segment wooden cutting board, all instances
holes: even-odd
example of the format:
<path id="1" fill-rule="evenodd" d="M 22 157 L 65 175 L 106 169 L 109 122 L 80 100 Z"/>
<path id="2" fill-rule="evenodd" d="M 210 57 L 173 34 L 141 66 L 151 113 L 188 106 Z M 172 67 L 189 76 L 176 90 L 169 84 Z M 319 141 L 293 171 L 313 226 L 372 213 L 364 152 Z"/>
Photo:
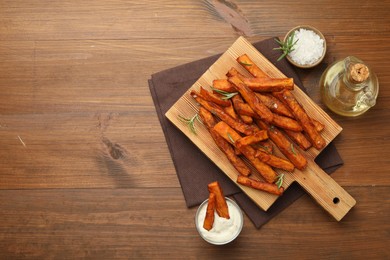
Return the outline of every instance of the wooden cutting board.
<path id="1" fill-rule="evenodd" d="M 165 114 L 168 119 L 177 127 L 207 156 L 263 210 L 268 210 L 271 205 L 278 199 L 278 196 L 244 186 L 236 183 L 238 173 L 228 160 L 225 155 L 217 146 L 214 142 L 205 126 L 200 122 L 195 122 L 196 134 L 191 131 L 187 125 L 180 120 L 180 117 L 189 118 L 193 117 L 198 111 L 198 103 L 189 95 L 192 89 L 198 91 L 201 86 L 209 91 L 213 80 L 218 79 L 226 78 L 225 74 L 232 67 L 234 67 L 243 74 L 249 76 L 248 72 L 237 63 L 236 58 L 242 54 L 246 54 L 264 71 L 271 77 L 278 78 L 285 78 L 286 76 L 281 72 L 259 52 L 243 37 L 239 37 L 234 43 L 191 87 Z M 286 175 L 282 186 L 286 189 L 295 181 L 299 183 L 321 206 L 337 220 L 341 220 L 356 203 L 353 198 L 314 162 L 315 157 L 321 152 L 311 147 L 308 151 L 301 151 L 309 161 L 306 169 L 302 171 L 295 169 L 292 174 L 281 170 L 275 170 L 279 173 L 283 173 Z M 295 86 L 292 92 L 311 117 L 323 123 L 326 126 L 322 133 L 327 145 L 342 131 L 341 127 L 303 92 L 299 87 Z M 260 175 L 256 171 L 248 162 L 246 162 L 252 171 L 256 173 L 251 175 L 252 178 L 261 179 Z M 283 157 L 279 150 L 276 154 Z"/>

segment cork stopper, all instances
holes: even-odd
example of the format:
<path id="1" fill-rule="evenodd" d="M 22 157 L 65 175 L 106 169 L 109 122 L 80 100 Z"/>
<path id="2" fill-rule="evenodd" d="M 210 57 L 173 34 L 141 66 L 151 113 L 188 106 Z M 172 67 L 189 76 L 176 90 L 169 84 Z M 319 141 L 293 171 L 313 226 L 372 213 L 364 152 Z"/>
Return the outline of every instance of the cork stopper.
<path id="1" fill-rule="evenodd" d="M 361 63 L 355 63 L 357 64 L 352 64 L 349 66 L 348 73 L 349 79 L 352 83 L 357 84 L 364 82 L 369 76 L 369 70 L 367 66 Z"/>

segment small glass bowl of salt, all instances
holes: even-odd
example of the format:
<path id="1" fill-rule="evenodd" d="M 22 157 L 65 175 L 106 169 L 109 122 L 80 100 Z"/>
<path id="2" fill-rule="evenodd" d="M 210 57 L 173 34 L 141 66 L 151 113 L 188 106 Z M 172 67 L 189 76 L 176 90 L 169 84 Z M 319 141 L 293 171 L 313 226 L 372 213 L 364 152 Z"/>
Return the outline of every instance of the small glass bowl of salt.
<path id="1" fill-rule="evenodd" d="M 284 41 L 285 42 L 290 38 L 288 37 L 293 37 L 293 42 L 296 42 L 293 47 L 293 49 L 286 57 L 290 63 L 297 67 L 302 68 L 311 68 L 317 66 L 322 61 L 325 56 L 327 47 L 325 38 L 321 32 L 317 29 L 311 26 L 305 25 L 301 26 L 298 26 L 290 30 L 285 36 Z"/>

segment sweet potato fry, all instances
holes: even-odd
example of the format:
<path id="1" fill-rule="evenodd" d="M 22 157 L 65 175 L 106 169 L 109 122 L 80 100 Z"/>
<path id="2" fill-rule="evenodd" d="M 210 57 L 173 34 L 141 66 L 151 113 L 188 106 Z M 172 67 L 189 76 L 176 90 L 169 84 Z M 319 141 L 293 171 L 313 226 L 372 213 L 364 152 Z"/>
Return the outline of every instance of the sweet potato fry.
<path id="1" fill-rule="evenodd" d="M 225 154 L 229 160 L 238 171 L 241 174 L 246 175 L 250 175 L 250 170 L 246 165 L 237 155 L 241 154 L 237 148 L 233 146 L 211 128 L 215 127 L 216 121 L 214 117 L 208 110 L 201 106 L 199 108 L 199 115 L 202 121 L 210 133 L 211 136 L 214 140 L 217 145 Z"/>
<path id="2" fill-rule="evenodd" d="M 241 96 L 242 95 L 236 95 L 232 97 L 231 100 L 233 104 L 233 106 L 244 103 L 244 101 Z"/>
<path id="3" fill-rule="evenodd" d="M 242 146 L 238 142 L 237 147 L 256 169 L 260 174 L 268 183 L 272 183 L 275 182 L 277 175 L 275 171 L 273 170 L 271 166 L 263 162 L 258 158 L 255 157 L 256 151 L 253 147 L 249 146 Z"/>
<path id="4" fill-rule="evenodd" d="M 226 75 L 229 79 L 229 77 L 238 76 L 241 80 L 241 78 L 245 78 L 245 76 L 239 72 L 236 68 L 232 67 L 231 67 L 226 74 Z"/>
<path id="5" fill-rule="evenodd" d="M 206 90 L 202 87 L 200 87 L 199 95 L 204 99 L 211 102 L 215 103 L 221 106 L 226 107 L 230 106 L 231 104 L 228 100 L 224 100 L 215 94 Z"/>
<path id="6" fill-rule="evenodd" d="M 239 91 L 243 98 L 260 118 L 267 122 L 272 122 L 273 118 L 273 114 L 258 98 L 253 91 L 248 88 L 237 76 L 233 76 L 235 77 L 230 77 L 229 80 L 236 88 Z"/>
<path id="7" fill-rule="evenodd" d="M 243 83 L 249 87 L 252 90 L 256 92 L 273 92 L 285 90 L 292 90 L 294 87 L 294 83 L 293 78 L 242 78 Z"/>
<path id="8" fill-rule="evenodd" d="M 279 187 L 275 184 L 268 183 L 256 180 L 246 177 L 242 176 L 238 176 L 237 179 L 237 183 L 256 189 L 268 192 L 269 193 L 274 194 L 279 196 L 283 194 L 284 190 L 284 188 L 283 187 L 277 188 Z"/>
<path id="9" fill-rule="evenodd" d="M 324 129 L 325 125 L 324 124 L 312 118 L 311 119 L 311 120 L 314 126 L 318 133 L 319 131 L 319 133 Z"/>
<path id="10" fill-rule="evenodd" d="M 191 91 L 191 94 L 194 99 L 202 106 L 208 110 L 208 111 L 217 116 L 223 121 L 225 122 L 233 128 L 242 133 L 248 135 L 255 133 L 258 129 L 252 125 L 248 125 L 236 120 L 226 113 L 221 107 L 214 103 L 210 102 L 207 101 L 198 96 L 198 93 L 194 91 Z"/>
<path id="11" fill-rule="evenodd" d="M 254 144 L 252 144 L 253 148 L 257 149 L 255 150 L 260 150 L 270 154 L 273 154 L 273 145 L 270 139 Z"/>
<path id="12" fill-rule="evenodd" d="M 309 149 L 312 145 L 311 143 L 302 132 L 297 132 L 284 129 L 285 134 L 302 149 L 305 150 Z"/>
<path id="13" fill-rule="evenodd" d="M 215 118 L 214 117 L 208 110 L 201 106 L 200 108 L 199 106 L 199 111 L 198 113 L 202 121 L 208 129 L 210 129 L 215 126 L 216 122 Z"/>
<path id="14" fill-rule="evenodd" d="M 309 117 L 304 109 L 295 98 L 291 92 L 287 90 L 282 91 L 274 93 L 278 98 L 288 106 L 294 115 L 297 120 L 301 125 L 303 129 L 307 135 L 309 140 L 315 148 L 319 150 L 325 147 L 326 143 L 325 139 L 321 136 L 315 128 L 310 117 Z"/>
<path id="15" fill-rule="evenodd" d="M 268 165 L 264 163 L 259 159 L 255 157 L 256 151 L 253 147 L 244 145 L 239 145 L 239 142 L 235 142 L 241 138 L 241 137 L 235 130 L 225 123 L 226 122 L 221 121 L 216 124 L 213 129 L 217 132 L 226 140 L 236 145 L 236 146 L 242 153 L 250 162 L 267 182 L 272 183 L 274 182 L 277 176 L 276 172 Z"/>
<path id="16" fill-rule="evenodd" d="M 240 56 L 237 59 L 238 63 L 239 63 L 249 72 L 255 77 L 260 78 L 265 78 L 269 76 L 255 64 L 248 56 L 248 55 L 245 54 Z"/>
<path id="17" fill-rule="evenodd" d="M 242 115 L 240 114 L 238 115 L 241 120 L 246 124 L 252 124 L 253 122 L 253 118 L 249 116 L 245 115 Z"/>
<path id="18" fill-rule="evenodd" d="M 223 121 L 219 121 L 213 128 L 214 130 L 227 141 L 233 145 L 235 145 L 235 143 L 238 139 L 242 138 L 242 136 L 226 123 Z"/>
<path id="19" fill-rule="evenodd" d="M 272 124 L 281 128 L 286 129 L 293 131 L 299 132 L 303 130 L 301 126 L 297 121 L 293 119 L 288 117 L 282 116 L 275 114 L 273 114 L 273 117 Z"/>
<path id="20" fill-rule="evenodd" d="M 231 101 L 232 100 L 227 100 L 230 104 L 229 106 L 223 107 L 223 110 L 229 115 L 233 118 L 236 119 L 240 118 L 239 117 L 236 112 Z M 245 121 L 244 123 L 246 123 Z"/>
<path id="21" fill-rule="evenodd" d="M 239 115 L 243 116 L 254 117 L 258 117 L 258 116 L 252 109 L 248 104 L 243 101 L 241 95 L 235 95 L 232 99 L 232 101 L 234 108 L 237 112 Z"/>
<path id="22" fill-rule="evenodd" d="M 292 118 L 294 118 L 293 114 L 290 111 L 287 107 L 286 105 L 270 94 L 262 93 L 256 93 L 257 96 L 260 100 L 263 103 L 273 112 L 280 115 L 285 116 Z"/>
<path id="23" fill-rule="evenodd" d="M 244 104 L 244 102 L 241 97 L 240 95 L 234 95 L 231 100 L 235 111 L 237 111 L 238 115 L 244 123 L 248 124 L 252 124 L 253 123 L 253 119 L 252 116 L 247 115 L 242 113 L 240 113 L 240 108 L 241 104 Z"/>
<path id="24" fill-rule="evenodd" d="M 234 149 L 228 141 L 227 141 L 221 136 L 213 129 L 210 129 L 210 133 L 215 142 L 222 152 L 226 155 L 228 159 L 236 170 L 242 175 L 244 176 L 248 176 L 251 174 L 251 170 L 249 168 L 244 162 L 237 154 Z"/>
<path id="25" fill-rule="evenodd" d="M 259 118 L 259 117 L 247 103 L 237 103 L 235 106 L 236 112 L 242 115 L 246 115 L 255 118 Z"/>
<path id="26" fill-rule="evenodd" d="M 241 153 L 237 153 L 239 150 L 234 147 L 222 137 L 214 130 L 212 128 L 216 125 L 216 121 L 214 117 L 208 110 L 203 107 L 199 107 L 199 115 L 201 119 L 209 131 L 216 144 L 220 149 L 227 157 L 233 166 L 241 175 L 248 176 L 251 172 L 249 168 L 240 157 L 237 156 Z"/>
<path id="27" fill-rule="evenodd" d="M 256 122 L 259 126 L 260 128 L 268 131 L 268 134 L 270 138 L 284 155 L 286 156 L 295 167 L 301 170 L 302 170 L 306 167 L 307 163 L 307 161 L 305 157 L 300 153 L 298 149 L 295 149 L 294 144 L 285 136 L 284 136 L 282 132 L 275 127 L 274 126 L 270 126 L 264 122 L 260 120 L 256 120 Z"/>
<path id="28" fill-rule="evenodd" d="M 208 184 L 208 189 L 210 193 L 214 193 L 215 195 L 216 205 L 215 203 L 215 208 L 218 215 L 223 218 L 230 219 L 228 207 L 226 200 L 224 196 L 223 191 L 218 182 L 216 181 Z"/>
<path id="29" fill-rule="evenodd" d="M 206 209 L 206 213 L 203 225 L 203 228 L 209 231 L 210 230 L 212 229 L 214 221 L 214 213 L 216 201 L 216 197 L 214 193 L 209 193 L 208 204 Z"/>
<path id="30" fill-rule="evenodd" d="M 263 162 L 271 166 L 276 168 L 285 170 L 289 172 L 292 172 L 294 169 L 295 168 L 293 164 L 289 161 L 271 154 L 265 152 L 260 150 L 257 150 L 255 156 L 255 157 L 260 159 Z"/>
<path id="31" fill-rule="evenodd" d="M 216 89 L 231 93 L 236 92 L 236 90 L 234 86 L 226 79 L 215 79 L 217 80 L 213 80 L 213 87 Z"/>
<path id="32" fill-rule="evenodd" d="M 239 141 L 240 144 L 244 146 L 247 145 L 251 145 L 267 139 L 268 139 L 268 135 L 266 130 L 261 130 L 252 135 L 243 137 L 237 140 L 236 141 L 236 145 Z"/>

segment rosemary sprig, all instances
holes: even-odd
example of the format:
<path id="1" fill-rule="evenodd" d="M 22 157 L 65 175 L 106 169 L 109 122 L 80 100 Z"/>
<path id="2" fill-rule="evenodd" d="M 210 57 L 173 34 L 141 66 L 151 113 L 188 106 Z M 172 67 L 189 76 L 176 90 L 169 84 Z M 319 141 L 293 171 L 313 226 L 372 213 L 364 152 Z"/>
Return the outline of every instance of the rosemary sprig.
<path id="1" fill-rule="evenodd" d="M 280 189 L 282 187 L 284 178 L 284 174 L 279 174 L 277 177 L 277 181 L 275 183 L 278 187 Z"/>
<path id="2" fill-rule="evenodd" d="M 239 61 L 239 63 L 245 66 L 252 66 L 252 64 L 241 61 Z"/>
<path id="3" fill-rule="evenodd" d="M 269 152 L 269 148 L 263 145 L 257 145 L 257 147 L 261 148 L 267 152 Z"/>
<path id="4" fill-rule="evenodd" d="M 211 89 L 216 92 L 222 95 L 223 96 L 222 98 L 223 100 L 227 100 L 238 94 L 238 92 L 228 92 L 218 89 L 215 88 L 211 86 Z"/>
<path id="5" fill-rule="evenodd" d="M 231 133 L 227 133 L 227 135 L 232 144 L 236 143 L 235 142 L 231 135 L 229 134 Z"/>
<path id="6" fill-rule="evenodd" d="M 283 54 L 276 60 L 279 61 L 282 59 L 294 50 L 296 50 L 293 48 L 296 43 L 297 43 L 298 39 L 294 41 L 295 32 L 292 35 L 288 37 L 286 41 L 284 42 L 275 38 L 275 41 L 281 46 L 277 48 L 274 48 L 274 50 L 282 50 L 283 52 Z"/>
<path id="7" fill-rule="evenodd" d="M 195 125 L 195 121 L 198 120 L 199 122 L 200 118 L 199 120 L 199 116 L 200 115 L 196 114 L 191 118 L 186 118 L 180 115 L 178 115 L 179 120 L 184 123 L 188 125 L 189 128 L 192 133 L 197 134 L 196 131 Z"/>
<path id="8" fill-rule="evenodd" d="M 291 150 L 294 155 L 297 155 L 295 151 L 293 143 L 291 143 Z"/>
<path id="9" fill-rule="evenodd" d="M 270 147 L 265 146 L 257 143 L 257 144 L 252 145 L 254 146 L 254 147 L 263 149 L 266 153 L 271 153 Z"/>

